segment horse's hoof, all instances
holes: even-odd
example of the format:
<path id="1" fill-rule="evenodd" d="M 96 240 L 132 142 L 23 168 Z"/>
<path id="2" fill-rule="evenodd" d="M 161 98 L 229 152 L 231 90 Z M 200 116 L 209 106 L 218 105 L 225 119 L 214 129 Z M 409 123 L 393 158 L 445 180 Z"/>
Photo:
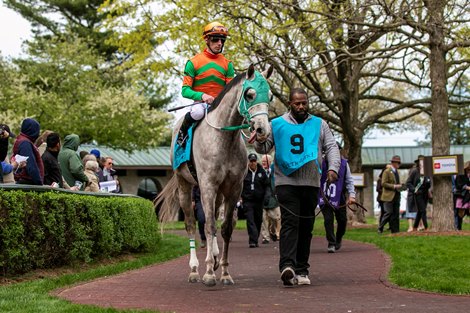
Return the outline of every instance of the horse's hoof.
<path id="1" fill-rule="evenodd" d="M 205 274 L 203 278 L 203 284 L 208 287 L 212 287 L 216 285 L 216 280 L 215 275 L 209 275 Z"/>
<path id="2" fill-rule="evenodd" d="M 196 283 L 200 281 L 200 277 L 198 273 L 190 273 L 190 274 L 188 278 L 188 282 L 192 283 Z"/>
<path id="3" fill-rule="evenodd" d="M 225 286 L 235 285 L 234 284 L 234 283 L 233 279 L 229 276 L 224 276 L 226 277 L 221 278 L 221 283 Z"/>

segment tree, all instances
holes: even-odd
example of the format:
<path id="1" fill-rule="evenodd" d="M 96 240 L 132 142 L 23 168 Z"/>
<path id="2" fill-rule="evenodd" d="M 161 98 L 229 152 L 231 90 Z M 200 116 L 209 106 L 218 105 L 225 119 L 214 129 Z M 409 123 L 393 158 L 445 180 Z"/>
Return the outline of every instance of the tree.
<path id="1" fill-rule="evenodd" d="M 35 40 L 40 40 L 43 44 L 47 44 L 47 40 L 55 40 L 62 37 L 64 41 L 70 34 L 85 43 L 98 54 L 103 61 L 101 66 L 118 67 L 123 71 L 132 72 L 133 82 L 138 91 L 149 99 L 150 108 L 162 109 L 170 103 L 175 96 L 169 92 L 171 86 L 162 78 L 159 72 L 166 69 L 158 63 L 141 63 L 136 67 L 134 51 L 124 51 L 114 44 L 112 39 L 115 34 L 114 29 L 103 27 L 103 23 L 106 19 L 106 13 L 99 11 L 100 6 L 108 1 L 102 0 L 70 1 L 58 0 L 27 0 L 23 1 L 5 0 L 6 5 L 20 14 L 26 19 L 31 22 Z M 139 42 L 139 46 L 151 50 L 158 44 L 152 41 Z"/>
<path id="2" fill-rule="evenodd" d="M 429 69 L 429 77 L 427 81 L 431 96 L 432 124 L 432 155 L 450 155 L 449 120 L 449 102 L 453 102 L 455 107 L 468 106 L 470 98 L 455 93 L 451 85 L 453 83 L 459 85 L 470 66 L 470 58 L 468 58 L 468 47 L 470 47 L 470 40 L 468 24 L 470 17 L 468 13 L 469 1 L 465 0 L 448 1 L 442 0 L 408 0 L 389 3 L 385 1 L 378 1 L 389 15 L 396 17 L 401 24 L 397 31 L 407 35 L 415 44 L 413 53 L 408 56 L 409 63 L 418 62 L 425 68 Z M 433 180 L 433 220 L 432 229 L 436 231 L 444 231 L 453 230 L 451 191 L 451 182 L 450 177 L 435 176 Z M 415 77 L 424 77 L 422 73 L 414 72 Z M 420 57 L 412 57 L 419 54 Z"/>
<path id="3" fill-rule="evenodd" d="M 18 126 L 24 117 L 35 117 L 40 123 L 42 129 L 50 129 L 58 132 L 63 136 L 72 133 L 78 134 L 83 142 L 95 142 L 128 151 L 157 145 L 167 139 L 169 134 L 168 125 L 169 115 L 149 108 L 148 101 L 143 95 L 139 95 L 131 79 L 115 68 L 101 67 L 105 60 L 86 43 L 71 34 L 65 42 L 62 38 L 48 39 L 39 39 L 31 44 L 28 58 L 16 61 L 16 67 L 3 62 L 1 69 L 3 81 L 8 83 L 1 85 L 0 104 L 5 120 L 10 120 L 13 127 Z"/>

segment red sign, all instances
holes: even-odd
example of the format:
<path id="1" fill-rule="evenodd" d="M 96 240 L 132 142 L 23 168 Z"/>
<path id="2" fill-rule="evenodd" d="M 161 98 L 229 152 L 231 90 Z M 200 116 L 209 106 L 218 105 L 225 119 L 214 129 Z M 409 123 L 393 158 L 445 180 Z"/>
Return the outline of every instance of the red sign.
<path id="1" fill-rule="evenodd" d="M 441 168 L 441 164 L 439 163 L 435 163 L 434 165 L 434 169 L 440 169 Z"/>

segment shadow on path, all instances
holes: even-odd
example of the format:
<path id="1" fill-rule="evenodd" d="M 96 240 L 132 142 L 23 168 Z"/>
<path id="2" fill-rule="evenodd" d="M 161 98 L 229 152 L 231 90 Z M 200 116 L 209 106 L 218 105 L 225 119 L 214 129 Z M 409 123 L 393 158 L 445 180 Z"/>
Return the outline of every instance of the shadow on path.
<path id="1" fill-rule="evenodd" d="M 313 285 L 284 288 L 279 278 L 278 265 L 278 243 L 265 244 L 255 249 L 248 248 L 246 231 L 237 230 L 234 234 L 229 253 L 230 272 L 235 282 L 234 286 L 223 286 L 219 284 L 211 288 L 206 287 L 201 283 L 191 284 L 187 282 L 189 271 L 189 255 L 164 263 L 85 283 L 59 292 L 58 296 L 76 303 L 96 305 L 105 307 L 145 309 L 183 313 L 211 312 L 218 313 L 251 312 L 255 313 L 288 312 L 292 313 L 301 312 L 404 312 L 449 313 L 470 312 L 470 296 L 447 296 L 401 290 L 382 282 L 388 270 L 388 259 L 376 246 L 349 241 L 345 241 L 341 250 L 334 254 L 326 254 L 326 240 L 317 236 L 312 242 L 310 277 Z M 205 249 L 198 249 L 199 269 L 201 278 L 205 270 Z M 220 276 L 220 268 L 216 274 Z"/>

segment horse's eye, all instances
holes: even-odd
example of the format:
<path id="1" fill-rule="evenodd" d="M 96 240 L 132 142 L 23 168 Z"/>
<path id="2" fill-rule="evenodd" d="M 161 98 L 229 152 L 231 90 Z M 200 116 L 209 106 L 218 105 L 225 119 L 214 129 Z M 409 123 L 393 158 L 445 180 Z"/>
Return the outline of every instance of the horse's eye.
<path id="1" fill-rule="evenodd" d="M 270 90 L 269 92 L 269 101 L 272 102 L 274 97 L 272 92 Z"/>
<path id="2" fill-rule="evenodd" d="M 256 97 L 256 90 L 252 89 L 254 88 L 250 88 L 245 91 L 245 95 L 244 95 L 246 100 L 249 102 L 253 101 Z"/>

